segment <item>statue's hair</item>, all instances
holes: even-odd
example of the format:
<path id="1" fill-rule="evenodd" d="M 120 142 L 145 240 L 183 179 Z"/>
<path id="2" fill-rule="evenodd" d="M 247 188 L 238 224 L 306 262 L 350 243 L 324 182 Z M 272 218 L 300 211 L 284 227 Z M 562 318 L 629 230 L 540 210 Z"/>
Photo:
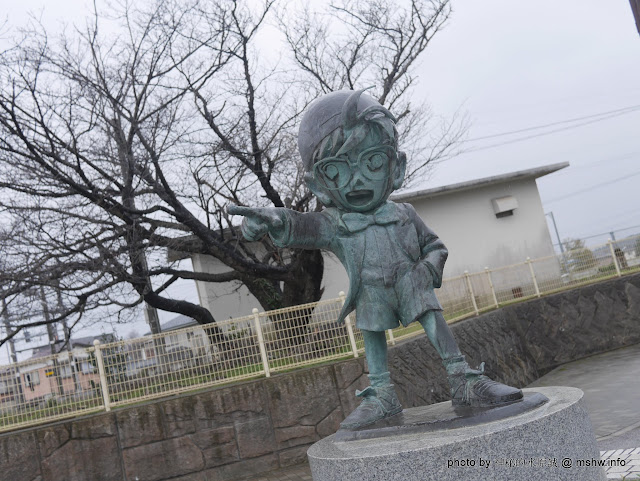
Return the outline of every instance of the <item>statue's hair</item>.
<path id="1" fill-rule="evenodd" d="M 360 144 L 370 133 L 375 136 L 374 140 L 383 145 L 389 145 L 397 150 L 397 130 L 395 124 L 396 118 L 382 105 L 371 106 L 358 113 L 357 108 L 358 99 L 364 90 L 353 92 L 342 108 L 342 125 L 337 128 L 323 139 L 313 153 L 313 164 L 326 157 L 336 157 L 348 152 Z"/>

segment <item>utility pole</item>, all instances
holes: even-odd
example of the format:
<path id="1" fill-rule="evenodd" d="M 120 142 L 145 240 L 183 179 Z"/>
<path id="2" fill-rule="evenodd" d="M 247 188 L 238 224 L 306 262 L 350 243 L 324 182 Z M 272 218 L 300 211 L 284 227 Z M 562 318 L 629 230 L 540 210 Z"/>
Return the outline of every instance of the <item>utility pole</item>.
<path id="1" fill-rule="evenodd" d="M 122 201 L 124 206 L 134 211 L 136 210 L 136 205 L 131 184 L 133 177 L 132 171 L 135 161 L 128 149 L 117 141 L 119 150 L 119 161 L 122 178 L 126 187 L 122 194 Z M 161 331 L 158 314 L 156 309 L 145 302 L 145 318 L 150 327 L 151 334 L 159 334 Z M 145 278 L 146 288 L 152 291 L 153 289 L 150 279 L 146 274 L 148 271 L 148 266 L 146 254 L 144 250 L 140 249 L 135 255 L 138 257 L 146 276 Z M 114 118 L 114 130 L 118 129 L 116 120 Z M 134 224 L 131 228 L 135 231 L 135 225 L 138 220 L 134 220 Z"/>
<path id="2" fill-rule="evenodd" d="M 136 161 L 126 145 L 122 142 L 120 138 L 116 137 L 116 142 L 118 145 L 118 155 L 121 173 L 125 188 L 124 188 L 121 196 L 123 205 L 134 213 L 136 210 L 136 205 L 134 191 L 132 186 L 133 176 L 133 167 Z M 152 292 L 153 288 L 150 277 L 148 275 L 148 265 L 146 253 L 141 247 L 135 246 L 139 251 L 130 253 L 132 268 L 134 263 L 134 258 L 139 263 L 144 275 L 145 289 Z M 157 309 L 143 300 L 145 305 L 145 318 L 150 327 L 151 334 L 156 335 L 161 333 L 161 329 Z M 160 369 L 163 369 L 165 356 L 166 352 L 164 338 L 161 336 L 156 336 L 153 341 L 154 347 L 154 356 L 156 364 Z M 139 220 L 135 218 L 131 227 L 132 239 L 127 240 L 130 243 L 136 243 L 136 224 Z M 119 127 L 115 118 L 113 124 L 114 131 L 118 131 Z M 134 249 L 133 244 L 128 247 Z"/>
<path id="3" fill-rule="evenodd" d="M 75 391 L 78 392 L 82 391 L 75 363 L 75 358 L 73 354 L 73 342 L 71 336 L 71 334 L 66 317 L 62 319 L 63 332 L 65 343 L 67 346 L 69 363 L 69 367 L 73 378 Z M 57 305 L 58 313 L 60 314 L 64 312 L 64 303 L 60 289 L 59 282 L 56 283 Z"/>
<path id="4" fill-rule="evenodd" d="M 566 271 L 566 259 L 564 247 L 562 242 L 560 238 L 557 226 L 554 215 L 552 211 L 548 212 L 550 213 L 544 214 L 550 216 L 552 221 L 553 226 L 556 234 L 556 236 L 560 249 L 563 260 L 563 271 L 567 272 Z"/>
<path id="5" fill-rule="evenodd" d="M 152 306 L 145 302 L 144 303 L 144 313 L 146 322 L 149 324 L 151 333 L 153 334 L 157 334 L 161 333 L 161 329 L 160 324 L 158 313 L 156 308 Z M 146 265 L 146 259 L 145 262 Z"/>
<path id="6" fill-rule="evenodd" d="M 52 355 L 56 354 L 55 344 L 58 340 L 57 330 L 51 321 L 51 316 L 48 304 L 44 290 L 45 289 L 40 285 L 40 299 L 43 315 L 46 322 L 46 326 L 50 349 L 50 354 Z"/>
<path id="7" fill-rule="evenodd" d="M 559 235 L 557 226 L 554 215 L 552 211 L 551 210 L 549 213 L 545 213 L 551 217 L 552 223 L 553 224 L 556 235 L 557 240 L 562 254 L 564 255 L 564 248 Z"/>
<path id="8" fill-rule="evenodd" d="M 54 375 L 58 388 L 58 394 L 63 396 L 63 388 L 57 356 L 56 348 L 55 346 L 58 340 L 57 328 L 51 320 L 51 316 L 44 289 L 41 285 L 40 287 L 40 298 L 43 311 L 43 316 L 46 322 L 46 326 L 50 348 L 50 352 L 53 357 Z"/>
<path id="9" fill-rule="evenodd" d="M 7 332 L 7 336 L 11 336 L 13 333 L 13 331 L 10 324 L 10 320 L 8 311 L 8 307 L 6 303 L 6 300 L 3 296 L 2 301 L 2 316 L 4 325 Z M 15 346 L 15 340 L 12 338 L 8 340 L 8 346 L 10 354 L 11 363 L 16 364 L 17 362 L 17 356 Z"/>
<path id="10" fill-rule="evenodd" d="M 7 332 L 7 336 L 11 336 L 14 332 L 10 324 L 10 318 L 6 301 L 4 297 L 2 299 L 2 315 L 4 324 Z M 20 404 L 24 403 L 24 398 L 21 375 L 18 368 L 15 368 L 14 376 L 16 389 Z M 7 342 L 10 355 L 10 360 L 11 364 L 16 365 L 18 361 L 15 346 L 15 341 L 13 337 Z"/>

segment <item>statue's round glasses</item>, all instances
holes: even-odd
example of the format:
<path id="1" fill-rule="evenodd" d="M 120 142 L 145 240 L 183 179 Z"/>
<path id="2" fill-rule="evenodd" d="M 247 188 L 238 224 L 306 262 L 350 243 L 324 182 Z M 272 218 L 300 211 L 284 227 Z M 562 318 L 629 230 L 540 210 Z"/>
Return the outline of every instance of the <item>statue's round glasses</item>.
<path id="1" fill-rule="evenodd" d="M 356 162 L 350 163 L 348 159 L 340 157 L 327 157 L 315 164 L 314 169 L 316 178 L 320 179 L 328 190 L 335 190 L 343 188 L 349 183 L 352 178 L 354 169 L 359 168 L 364 177 L 370 180 L 378 181 L 387 178 L 389 173 L 390 160 L 395 158 L 396 154 L 395 149 L 390 146 L 376 146 L 360 153 Z"/>

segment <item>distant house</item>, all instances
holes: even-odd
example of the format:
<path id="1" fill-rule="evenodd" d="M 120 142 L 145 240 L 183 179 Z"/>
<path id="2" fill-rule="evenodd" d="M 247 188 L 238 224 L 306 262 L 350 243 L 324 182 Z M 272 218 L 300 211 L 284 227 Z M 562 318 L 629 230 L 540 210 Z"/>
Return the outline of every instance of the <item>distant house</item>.
<path id="1" fill-rule="evenodd" d="M 52 396 L 63 396 L 93 389 L 99 382 L 99 378 L 95 364 L 86 349 L 93 346 L 93 341 L 97 339 L 103 343 L 116 341 L 114 334 L 106 334 L 72 339 L 70 343 L 73 347 L 69 350 L 69 345 L 61 340 L 53 345 L 55 354 L 51 354 L 51 345 L 45 345 L 33 349 L 31 357 L 20 363 L 18 369 L 24 401 L 28 402 L 41 399 L 46 399 Z"/>
<path id="2" fill-rule="evenodd" d="M 145 370 L 154 368 L 156 364 L 156 353 L 153 339 L 145 336 L 126 343 L 123 347 L 124 355 L 126 360 L 125 371 L 127 377 L 133 377 L 142 374 Z"/>
<path id="3" fill-rule="evenodd" d="M 160 324 L 161 330 L 164 335 L 164 348 L 172 369 L 179 369 L 191 363 L 192 360 L 201 360 L 205 359 L 210 362 L 215 353 L 213 351 L 204 328 L 187 329 L 199 326 L 198 322 L 191 318 L 183 315 L 179 315 L 165 323 Z"/>
<path id="4" fill-rule="evenodd" d="M 19 374 L 13 367 L 4 367 L 0 369 L 0 412 L 4 409 L 13 406 L 17 401 L 19 397 L 19 386 L 16 379 Z"/>
<path id="5" fill-rule="evenodd" d="M 495 268 L 524 262 L 527 257 L 536 258 L 551 256 L 555 253 L 537 186 L 536 179 L 567 167 L 570 163 L 564 162 L 441 187 L 392 195 L 393 201 L 411 203 L 420 216 L 442 239 L 449 250 L 449 255 L 444 274 L 445 278 L 462 275 L 466 271 L 473 272 L 482 271 L 486 267 Z M 261 308 L 258 302 L 240 282 L 210 283 L 195 281 L 201 305 L 209 309 L 217 320 L 221 320 L 249 314 L 254 307 Z M 325 252 L 324 298 L 335 298 L 339 292 L 348 290 L 348 281 L 345 270 L 335 256 Z M 192 256 L 193 269 L 199 272 L 220 273 L 229 269 L 213 257 L 197 254 Z M 546 275 L 559 275 L 557 264 L 551 264 Z M 510 280 L 504 278 L 504 285 L 509 284 Z"/>

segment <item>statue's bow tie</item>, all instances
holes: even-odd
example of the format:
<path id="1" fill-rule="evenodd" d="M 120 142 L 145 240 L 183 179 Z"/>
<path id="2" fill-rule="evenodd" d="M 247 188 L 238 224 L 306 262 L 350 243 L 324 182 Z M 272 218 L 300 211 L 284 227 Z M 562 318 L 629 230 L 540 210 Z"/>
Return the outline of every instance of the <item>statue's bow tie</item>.
<path id="1" fill-rule="evenodd" d="M 384 225 L 399 222 L 400 219 L 393 204 L 385 204 L 372 214 L 352 213 L 346 213 L 341 216 L 342 220 L 349 231 L 354 232 L 362 231 L 372 224 Z"/>

